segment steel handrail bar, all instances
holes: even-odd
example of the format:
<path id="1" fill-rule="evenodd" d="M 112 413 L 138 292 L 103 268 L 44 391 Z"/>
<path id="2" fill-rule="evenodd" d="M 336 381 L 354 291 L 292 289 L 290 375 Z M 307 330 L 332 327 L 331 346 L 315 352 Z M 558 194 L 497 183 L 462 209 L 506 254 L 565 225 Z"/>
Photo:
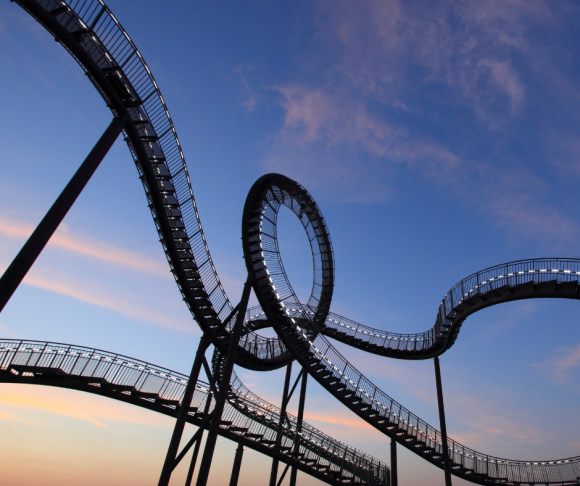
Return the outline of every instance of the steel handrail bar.
<path id="1" fill-rule="evenodd" d="M 164 398 L 164 391 L 169 383 L 180 384 L 183 390 L 188 380 L 185 375 L 149 363 L 125 356 L 97 349 L 60 343 L 26 340 L 0 339 L 0 355 L 4 355 L 4 359 L 0 360 L 0 370 L 6 371 L 12 366 L 17 366 L 21 363 L 14 363 L 15 358 L 20 354 L 26 358 L 26 363 L 30 362 L 31 355 L 35 355 L 37 365 L 40 370 L 45 371 L 47 367 L 38 365 L 42 362 L 46 354 L 51 356 L 50 363 L 54 363 L 54 357 L 58 355 L 64 358 L 71 356 L 77 360 L 82 357 L 88 360 L 79 372 L 74 372 L 76 365 L 66 366 L 72 376 L 86 376 L 90 378 L 99 378 L 99 376 L 88 376 L 95 374 L 96 368 L 90 373 L 82 375 L 91 361 L 100 363 L 107 360 L 131 370 L 138 370 L 164 380 L 157 388 L 156 392 L 160 398 Z M 374 467 L 383 470 L 382 478 L 386 477 L 388 470 L 386 465 L 368 454 L 334 439 L 303 421 L 300 445 L 315 450 L 327 443 L 337 447 L 345 448 L 357 457 L 358 461 L 365 465 L 359 467 L 361 471 L 372 471 Z M 230 406 L 241 412 L 243 409 L 236 406 L 237 401 L 241 401 L 251 412 L 261 408 L 264 416 L 271 414 L 272 429 L 274 432 L 279 421 L 280 409 L 257 396 L 246 387 L 234 373 L 232 377 L 232 390 L 238 391 L 230 401 Z M 284 438 L 296 438 L 296 428 L 297 418 L 288 413 L 291 425 L 283 428 Z M 200 380 L 196 390 L 206 393 L 210 391 L 210 385 Z M 126 384 L 123 380 L 117 380 L 113 379 L 112 386 Z M 253 417 L 245 417 L 250 420 L 249 424 L 256 422 Z M 57 370 L 62 369 L 60 364 L 51 368 Z M 145 389 L 146 379 L 140 386 Z M 171 398 L 175 399 L 177 395 L 173 394 Z"/>

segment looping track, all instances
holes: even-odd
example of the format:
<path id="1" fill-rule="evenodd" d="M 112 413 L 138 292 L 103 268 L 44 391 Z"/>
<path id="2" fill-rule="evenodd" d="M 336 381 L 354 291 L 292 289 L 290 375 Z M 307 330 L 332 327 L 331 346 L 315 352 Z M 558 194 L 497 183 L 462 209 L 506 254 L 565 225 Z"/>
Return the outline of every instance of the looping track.
<path id="1" fill-rule="evenodd" d="M 294 358 L 336 398 L 374 427 L 433 464 L 442 467 L 442 442 L 438 431 L 403 407 L 375 386 L 332 347 L 326 336 L 379 355 L 403 359 L 424 359 L 440 355 L 452 346 L 463 322 L 469 315 L 485 307 L 518 299 L 550 297 L 579 299 L 580 259 L 547 259 L 513 262 L 484 270 L 462 280 L 446 294 L 438 310 L 434 327 L 423 333 L 402 335 L 364 326 L 329 312 L 334 273 L 330 238 L 320 212 L 311 198 L 298 196 L 290 186 L 307 194 L 297 183 L 278 175 L 269 175 L 254 184 L 244 212 L 243 239 L 245 257 L 262 309 L 250 309 L 236 363 L 249 369 L 265 371 L 280 368 Z M 179 289 L 195 320 L 204 331 L 212 330 L 227 320 L 229 324 L 212 342 L 224 354 L 230 344 L 230 330 L 237 312 L 226 296 L 210 256 L 191 187 L 190 177 L 175 130 L 163 98 L 145 61 L 118 21 L 101 0 L 15 0 L 40 22 L 76 59 L 104 99 L 114 115 L 125 122 L 125 137 L 137 168 L 165 254 Z M 307 233 L 312 230 L 317 238 L 310 239 L 314 257 L 315 281 L 311 298 L 307 306 L 298 302 L 285 275 L 274 238 L 273 257 L 255 259 L 256 239 L 267 233 L 266 216 L 277 212 L 276 204 L 286 204 L 286 195 L 275 204 L 278 193 L 258 190 L 265 181 L 274 182 L 288 195 L 289 206 L 302 221 Z M 447 445 L 454 474 L 479 484 L 580 484 L 580 457 L 548 462 L 512 461 L 482 454 L 449 440 Z M 280 269 L 279 281 L 288 294 L 280 294 L 273 280 L 269 281 L 264 271 L 271 268 Z M 279 337 L 268 339 L 257 334 L 255 330 L 272 325 Z M 234 385 L 233 407 L 241 393 Z"/>

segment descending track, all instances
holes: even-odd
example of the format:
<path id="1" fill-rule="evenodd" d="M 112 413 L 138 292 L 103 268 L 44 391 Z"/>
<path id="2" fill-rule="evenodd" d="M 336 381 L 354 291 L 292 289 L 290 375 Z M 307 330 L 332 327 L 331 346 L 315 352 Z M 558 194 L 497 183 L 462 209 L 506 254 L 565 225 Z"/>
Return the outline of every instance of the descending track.
<path id="1" fill-rule="evenodd" d="M 96 349 L 63 344 L 32 341 L 0 340 L 0 382 L 48 385 L 84 391 L 120 400 L 174 417 L 180 406 L 188 377 L 184 375 L 140 361 Z M 366 485 L 388 485 L 389 469 L 385 464 L 363 452 L 336 440 L 304 422 L 297 433 L 297 419 L 288 413 L 289 422 L 281 422 L 279 408 L 259 398 L 244 386 L 237 376 L 233 376 L 231 386 L 232 392 L 221 423 L 220 435 L 287 463 L 329 484 L 348 483 Z M 188 422 L 199 426 L 212 410 L 214 404 L 209 385 L 199 381 L 189 409 Z M 283 437 L 280 449 L 274 447 L 279 430 Z M 294 449 L 295 440 L 299 440 L 299 450 Z M 205 404 L 209 396 L 211 403 L 208 409 Z"/>
<path id="2" fill-rule="evenodd" d="M 236 364 L 250 369 L 266 371 L 278 368 L 295 359 L 336 398 L 370 424 L 428 461 L 442 468 L 442 447 L 448 448 L 453 474 L 480 484 L 580 484 L 580 457 L 548 462 L 512 461 L 479 453 L 450 440 L 443 445 L 438 431 L 414 415 L 372 384 L 332 347 L 326 336 L 379 355 L 404 359 L 425 359 L 439 355 L 452 346 L 463 322 L 469 315 L 485 307 L 517 299 L 551 297 L 579 299 L 577 291 L 580 261 L 572 259 L 555 259 L 521 261 L 490 268 L 462 280 L 446 294 L 438 310 L 435 325 L 424 333 L 403 335 L 363 326 L 329 312 L 335 276 L 333 254 L 328 230 L 318 207 L 306 190 L 297 183 L 277 174 L 262 177 L 252 188 L 244 208 L 243 241 L 246 263 L 261 309 L 250 309 L 237 357 Z M 180 291 L 194 318 L 204 331 L 212 330 L 227 320 L 229 325 L 213 339 L 213 344 L 224 354 L 231 343 L 230 332 L 237 312 L 226 296 L 210 256 L 191 189 L 190 176 L 166 105 L 147 65 L 123 28 L 101 0 L 16 0 L 19 4 L 38 20 L 76 59 L 105 100 L 115 116 L 124 120 L 126 139 L 138 170 L 165 254 Z M 296 214 L 304 226 L 313 251 L 314 283 L 310 299 L 305 306 L 298 301 L 286 276 L 278 248 L 276 229 L 277 213 L 284 206 Z M 268 326 L 275 328 L 277 338 L 265 338 L 255 331 Z"/>

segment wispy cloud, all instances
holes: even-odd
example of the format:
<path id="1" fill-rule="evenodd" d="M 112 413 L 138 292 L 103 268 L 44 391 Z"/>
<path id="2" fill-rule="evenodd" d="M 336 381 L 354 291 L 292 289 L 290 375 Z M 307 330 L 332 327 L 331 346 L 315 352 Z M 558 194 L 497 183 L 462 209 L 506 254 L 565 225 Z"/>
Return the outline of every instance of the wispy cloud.
<path id="1" fill-rule="evenodd" d="M 283 123 L 265 154 L 266 169 L 282 172 L 305 183 L 327 197 L 358 203 L 378 203 L 392 198 L 403 170 L 412 171 L 441 186 L 446 197 L 458 199 L 509 233 L 540 239 L 549 236 L 567 245 L 580 235 L 580 226 L 552 199 L 550 186 L 541 184 L 543 165 L 531 163 L 508 146 L 507 138 L 520 138 L 516 131 L 524 127 L 530 104 L 537 103 L 544 91 L 550 96 L 545 119 L 554 120 L 551 110 L 569 105 L 570 95 L 578 85 L 557 65 L 537 38 L 538 29 L 553 29 L 565 16 L 565 6 L 560 11 L 542 1 L 474 2 L 447 2 L 418 6 L 394 0 L 386 1 L 318 3 L 315 31 L 305 58 L 292 78 L 267 88 L 283 111 Z M 538 119 L 535 140 L 542 139 L 542 119 Z M 482 138 L 488 142 L 482 151 Z"/>
<path id="2" fill-rule="evenodd" d="M 98 239 L 79 234 L 69 229 L 66 224 L 62 224 L 50 240 L 47 246 L 75 253 L 117 266 L 141 273 L 149 273 L 159 277 L 171 278 L 167 263 L 136 252 L 113 245 Z M 19 238 L 28 238 L 34 230 L 34 226 L 23 222 L 5 218 L 0 218 L 0 233 L 10 237 Z"/>
<path id="3" fill-rule="evenodd" d="M 307 419 L 312 421 L 325 422 L 333 424 L 338 424 L 346 427 L 359 429 L 370 430 L 374 430 L 374 427 L 369 424 L 363 420 L 350 417 L 351 416 L 329 413 L 331 414 L 324 414 L 305 412 L 304 417 Z"/>
<path id="4" fill-rule="evenodd" d="M 180 321 L 150 305 L 144 305 L 142 301 L 136 300 L 129 294 L 121 295 L 122 291 L 118 288 L 112 291 L 96 288 L 86 283 L 80 284 L 69 279 L 65 281 L 59 281 L 53 276 L 40 276 L 36 274 L 26 276 L 23 282 L 24 284 L 50 291 L 110 310 L 134 318 L 157 325 L 189 332 L 196 332 L 197 327 L 192 323 Z"/>
<path id="5" fill-rule="evenodd" d="M 505 440 L 509 440 L 515 443 L 540 443 L 545 437 L 536 424 L 517 414 L 503 411 L 497 411 L 498 405 L 492 402 L 483 402 L 477 397 L 465 394 L 453 394 L 447 397 L 447 407 L 456 421 L 463 424 L 464 430 L 451 436 L 457 441 L 472 440 L 471 444 L 480 443 L 493 443 L 497 440 L 497 436 L 505 436 Z M 470 445 L 468 442 L 463 445 Z"/>
<path id="6" fill-rule="evenodd" d="M 554 356 L 542 363 L 534 363 L 533 366 L 547 373 L 555 379 L 558 384 L 568 386 L 574 370 L 580 367 L 580 344 L 576 344 L 575 346 L 565 346 L 557 349 Z"/>
<path id="7" fill-rule="evenodd" d="M 0 392 L 0 405 L 3 409 L 0 413 L 0 419 L 23 422 L 24 425 L 35 426 L 41 426 L 40 422 L 21 418 L 17 411 L 24 408 L 35 409 L 88 422 L 98 427 L 107 428 L 114 421 L 121 421 L 156 427 L 163 427 L 167 425 L 163 417 L 157 417 L 155 413 L 102 398 L 68 390 L 54 389 L 47 387 L 22 387 L 22 385 L 14 385 L 4 384 Z"/>

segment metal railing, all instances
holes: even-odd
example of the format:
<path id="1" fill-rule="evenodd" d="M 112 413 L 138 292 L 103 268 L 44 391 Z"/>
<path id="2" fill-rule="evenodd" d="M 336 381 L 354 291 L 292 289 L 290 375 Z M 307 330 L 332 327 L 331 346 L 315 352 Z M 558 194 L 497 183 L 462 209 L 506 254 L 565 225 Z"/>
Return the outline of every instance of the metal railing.
<path id="1" fill-rule="evenodd" d="M 194 272 L 203 284 L 207 297 L 219 321 L 223 322 L 231 312 L 233 308 L 220 281 L 205 238 L 191 185 L 191 178 L 178 137 L 164 99 L 152 74 L 143 57 L 118 20 L 102 0 L 37 0 L 47 12 L 54 12 L 54 18 L 78 39 L 84 49 L 104 72 L 114 79 L 114 83 L 126 91 L 128 110 L 141 138 L 141 142 L 150 158 L 155 164 L 159 186 L 166 204 L 160 215 L 149 201 L 154 220 L 171 270 L 176 266 L 191 267 L 186 261 L 194 261 Z M 276 360 L 287 351 L 277 337 L 267 338 L 257 335 L 247 335 L 241 345 L 259 361 Z M 175 237 L 183 261 L 174 261 L 169 257 L 165 241 L 174 238 L 174 234 L 163 234 L 157 218 L 166 218 L 174 232 L 184 232 L 184 237 Z M 140 175 L 146 193 L 149 197 L 150 191 L 131 139 L 126 136 L 126 140 Z M 69 51 L 79 63 L 104 99 L 108 101 L 106 94 L 78 59 Z M 179 289 L 190 310 L 192 305 L 177 276 L 177 272 L 173 272 Z"/>
<path id="2" fill-rule="evenodd" d="M 177 406 L 181 403 L 188 377 L 170 370 L 124 356 L 86 347 L 55 343 L 34 341 L 0 340 L 0 372 L 15 372 L 20 366 L 25 383 L 27 374 L 32 374 L 36 370 L 41 373 L 51 370 L 61 372 L 66 375 L 104 381 L 110 387 L 121 386 L 123 390 L 133 389 L 147 401 L 158 401 L 167 407 L 167 413 L 174 414 Z M 283 438 L 280 450 L 293 451 L 294 441 L 300 439 L 298 460 L 309 467 L 316 467 L 317 471 L 323 470 L 331 477 L 339 473 L 346 480 L 351 479 L 357 483 L 388 485 L 389 467 L 372 456 L 334 439 L 308 424 L 303 422 L 301 430 L 297 435 L 297 418 L 288 413 L 288 421 L 280 428 L 280 409 L 251 392 L 234 373 L 232 377 L 230 397 L 222 418 L 222 428 L 236 430 L 242 435 L 262 443 L 273 443 L 280 430 Z M 190 406 L 192 415 L 204 408 L 210 389 L 209 384 L 199 381 Z M 213 410 L 213 397 L 209 412 Z"/>
<path id="3" fill-rule="evenodd" d="M 404 334 L 390 332 L 367 326 L 332 312 L 328 315 L 323 332 L 331 337 L 335 337 L 337 332 L 342 334 L 338 339 L 354 347 L 364 347 L 367 351 L 369 346 L 379 349 L 414 352 L 438 347 L 437 340 L 441 335 L 443 324 L 453 319 L 450 315 L 456 307 L 469 298 L 487 293 L 505 286 L 514 287 L 531 283 L 535 285 L 552 281 L 558 284 L 580 281 L 580 259 L 553 259 L 532 259 L 516 261 L 487 268 L 468 276 L 456 284 L 446 293 L 439 306 L 434 326 L 425 332 Z M 248 310 L 247 320 L 265 319 L 265 314 L 259 305 Z M 289 309 L 291 317 L 300 317 L 303 310 L 297 307 Z M 303 308 L 313 314 L 313 310 L 304 304 Z M 441 348 L 442 352 L 447 348 Z"/>

